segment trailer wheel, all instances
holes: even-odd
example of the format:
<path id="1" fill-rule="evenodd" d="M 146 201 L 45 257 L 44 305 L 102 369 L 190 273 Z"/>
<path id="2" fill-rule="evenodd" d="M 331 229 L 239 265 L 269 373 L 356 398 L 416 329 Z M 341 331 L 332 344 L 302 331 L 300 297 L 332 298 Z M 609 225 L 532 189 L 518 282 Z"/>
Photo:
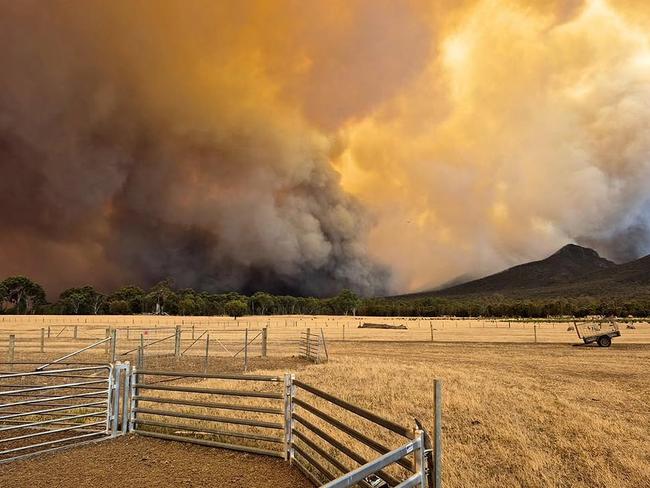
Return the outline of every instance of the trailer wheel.
<path id="1" fill-rule="evenodd" d="M 611 344 L 611 339 L 610 337 L 605 335 L 606 336 L 600 336 L 597 341 L 598 345 L 601 347 L 609 347 Z"/>

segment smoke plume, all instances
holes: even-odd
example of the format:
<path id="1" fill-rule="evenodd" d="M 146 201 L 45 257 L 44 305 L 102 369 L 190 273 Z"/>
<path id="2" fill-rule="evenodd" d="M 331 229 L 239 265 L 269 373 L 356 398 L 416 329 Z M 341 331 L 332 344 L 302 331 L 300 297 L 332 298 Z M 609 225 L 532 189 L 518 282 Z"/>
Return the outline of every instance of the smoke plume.
<path id="1" fill-rule="evenodd" d="M 147 286 L 170 275 L 179 287 L 326 294 L 348 286 L 365 294 L 415 290 L 468 274 L 481 274 L 527 259 L 539 258 L 570 240 L 588 244 L 614 259 L 628 259 L 650 252 L 650 136 L 650 7 L 633 1 L 417 0 L 246 1 L 103 0 L 0 0 L 0 274 L 29 274 L 53 290 L 88 282 L 105 289 L 127 281 Z"/>

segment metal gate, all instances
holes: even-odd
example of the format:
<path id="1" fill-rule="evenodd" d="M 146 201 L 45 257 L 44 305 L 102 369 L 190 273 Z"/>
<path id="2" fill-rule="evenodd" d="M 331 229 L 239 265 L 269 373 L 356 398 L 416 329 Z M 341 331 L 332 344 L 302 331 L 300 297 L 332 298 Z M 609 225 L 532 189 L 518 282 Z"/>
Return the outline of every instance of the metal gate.
<path id="1" fill-rule="evenodd" d="M 129 364 L 117 364 L 112 365 L 73 367 L 32 372 L 0 373 L 0 463 L 85 443 L 109 438 L 127 430 L 127 417 L 122 415 L 120 427 L 120 410 L 124 411 L 124 395 L 120 392 L 129 390 L 123 386 L 129 379 Z"/>
<path id="2" fill-rule="evenodd" d="M 435 380 L 435 434 L 433 443 L 418 421 L 415 429 L 405 427 L 298 380 L 291 373 L 280 376 L 213 374 L 162 371 L 131 368 L 129 363 L 110 364 L 15 373 L 0 373 L 0 463 L 38 454 L 106 439 L 130 432 L 144 436 L 284 458 L 302 471 L 313 484 L 322 488 L 342 488 L 359 484 L 366 488 L 440 488 L 441 430 L 441 385 Z M 378 438 L 379 427 L 389 432 L 393 440 L 389 443 Z"/>

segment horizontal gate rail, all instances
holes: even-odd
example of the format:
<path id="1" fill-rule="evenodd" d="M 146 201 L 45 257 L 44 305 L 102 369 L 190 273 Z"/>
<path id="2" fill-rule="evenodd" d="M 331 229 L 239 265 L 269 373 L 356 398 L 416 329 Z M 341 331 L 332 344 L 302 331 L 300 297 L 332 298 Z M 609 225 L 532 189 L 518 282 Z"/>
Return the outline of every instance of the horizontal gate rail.
<path id="1" fill-rule="evenodd" d="M 173 429 L 179 431 L 190 431 L 200 433 L 204 433 L 213 434 L 221 436 L 226 436 L 256 440 L 279 444 L 283 442 L 283 439 L 276 437 L 233 431 L 191 426 L 180 424 L 171 424 L 146 420 L 138 419 L 137 423 L 141 425 L 145 425 L 157 427 L 163 427 Z"/>
<path id="2" fill-rule="evenodd" d="M 95 437 L 99 435 L 105 435 L 104 431 L 99 431 L 77 436 L 61 439 L 54 440 L 26 446 L 19 447 L 7 450 L 0 451 L 0 456 L 2 455 L 29 450 L 41 447 L 49 446 L 57 444 L 61 444 L 67 442 L 75 440 L 84 439 L 91 437 Z M 17 459 L 17 458 L 6 459 L 0 460 L 0 464 L 1 463 Z M 39 451 L 42 452 L 52 451 L 52 449 L 48 449 L 47 451 Z"/>
<path id="3" fill-rule="evenodd" d="M 1 427 L 0 432 L 4 432 L 8 431 L 34 427 L 37 426 L 49 425 L 58 422 L 58 419 L 52 419 L 48 420 L 34 422 L 24 423 L 7 427 Z M 67 421 L 78 419 L 93 417 L 103 417 L 109 411 L 105 410 L 101 412 L 96 412 L 76 415 L 72 416 L 66 416 L 65 419 Z M 6 442 L 10 441 L 7 439 L 0 439 L 0 443 Z"/>
<path id="4" fill-rule="evenodd" d="M 364 465 L 337 479 L 325 484 L 320 488 L 340 488 L 352 486 L 378 471 L 416 451 L 422 451 L 424 447 L 421 434 L 412 441 Z M 420 485 L 425 483 L 423 472 L 419 472 L 396 486 L 403 488 Z"/>
<path id="5" fill-rule="evenodd" d="M 341 452 L 359 464 L 364 465 L 368 463 L 368 460 L 333 437 L 306 419 L 297 414 L 293 414 L 296 421 L 325 441 L 337 450 Z M 399 484 L 399 481 L 391 475 L 380 470 L 376 475 L 390 485 L 395 485 Z"/>
<path id="6" fill-rule="evenodd" d="M 252 391 L 236 390 L 229 390 L 209 388 L 186 387 L 176 386 L 154 386 L 144 383 L 136 383 L 134 388 L 161 391 L 173 391 L 195 393 L 215 394 L 219 395 L 228 396 L 253 397 L 257 398 L 278 399 L 280 400 L 284 397 L 279 393 L 272 393 Z"/>
<path id="7" fill-rule="evenodd" d="M 328 462 L 333 466 L 337 468 L 342 475 L 349 471 L 349 468 L 343 464 L 337 459 L 322 448 L 308 437 L 298 430 L 294 430 L 293 435 Z M 370 484 L 364 481 L 360 481 L 359 484 L 365 488 L 373 488 Z"/>
<path id="8" fill-rule="evenodd" d="M 304 408 L 315 415 L 320 418 L 359 441 L 381 454 L 389 453 L 390 449 L 377 442 L 355 429 L 347 426 L 347 425 L 322 411 L 297 398 L 293 400 L 295 404 Z M 413 471 L 414 467 L 410 461 L 400 459 L 398 463 L 409 470 Z"/>
<path id="9" fill-rule="evenodd" d="M 105 401 L 101 402 L 95 402 L 83 404 L 67 405 L 61 405 L 54 408 L 32 411 L 22 412 L 18 412 L 0 416 L 0 421 L 4 421 L 10 419 L 27 416 L 36 415 L 45 415 L 72 409 L 81 408 L 99 408 L 106 405 Z"/>
<path id="10" fill-rule="evenodd" d="M 230 374 L 208 374 L 188 372 L 181 372 L 159 371 L 137 369 L 137 375 L 158 376 L 174 376 L 190 378 L 222 379 L 227 380 L 255 381 L 270 382 L 279 382 L 284 381 L 282 377 L 266 375 L 252 375 Z"/>
<path id="11" fill-rule="evenodd" d="M 239 445 L 186 437 L 177 435 L 163 434 L 155 432 L 138 430 L 136 432 L 140 435 L 166 440 L 185 442 L 204 446 L 213 447 L 264 455 L 275 457 L 284 458 L 284 452 L 268 450 L 246 446 Z"/>
<path id="12" fill-rule="evenodd" d="M 26 405 L 37 404 L 43 404 L 47 402 L 53 400 L 64 400 L 80 398 L 99 398 L 94 391 L 93 392 L 85 393 L 65 395 L 60 396 L 40 398 L 32 400 L 28 400 L 3 404 L 0 404 L 0 409 L 9 407 Z"/>
<path id="13" fill-rule="evenodd" d="M 294 444 L 293 449 L 303 458 L 309 463 L 309 465 L 315 468 L 329 481 L 333 480 L 337 477 L 329 471 L 320 463 L 303 450 L 299 446 Z M 312 482 L 314 482 L 315 478 L 310 477 Z M 318 486 L 321 484 L 317 482 Z"/>
<path id="14" fill-rule="evenodd" d="M 278 430 L 283 430 L 283 425 L 279 423 L 259 421 L 229 417 L 223 417 L 185 413 L 170 411 L 147 409 L 138 407 L 133 411 L 136 413 L 173 417 L 189 419 L 210 421 L 220 423 L 227 423 L 231 424 L 252 426 Z"/>
<path id="15" fill-rule="evenodd" d="M 409 439 L 413 439 L 413 434 L 412 430 L 381 417 L 367 410 L 340 399 L 314 387 L 297 380 L 293 383 L 298 387 L 315 395 L 340 407 L 362 417 L 383 427 L 400 435 Z"/>
<path id="16" fill-rule="evenodd" d="M 138 396 L 134 397 L 141 402 L 146 402 L 170 404 L 179 405 L 194 406 L 209 408 L 244 411 L 259 413 L 282 414 L 283 410 L 276 408 L 242 405 L 229 404 L 225 403 L 204 402 L 189 400 L 182 400 L 173 398 L 161 397 Z"/>
<path id="17" fill-rule="evenodd" d="M 63 377 L 67 376 L 60 373 L 63 373 L 85 371 L 89 371 L 110 370 L 110 365 L 99 365 L 95 366 L 91 366 L 76 368 L 71 368 L 56 370 L 26 372 L 0 374 L 0 379 L 23 377 L 36 376 L 42 377 L 45 376 L 55 376 L 59 375 Z M 39 363 L 23 363 L 26 364 L 41 364 Z"/>
<path id="18" fill-rule="evenodd" d="M 102 380 L 97 380 L 85 382 L 72 383 L 56 385 L 40 386 L 33 387 L 20 389 L 16 390 L 0 391 L 0 396 L 14 395 L 23 396 L 28 396 L 26 395 L 21 395 L 22 393 L 26 393 L 38 391 L 44 391 L 58 389 L 65 389 L 78 387 L 82 387 L 87 385 L 103 383 L 107 383 L 109 379 L 100 379 Z M 100 388 L 94 386 L 92 389 L 96 390 Z"/>

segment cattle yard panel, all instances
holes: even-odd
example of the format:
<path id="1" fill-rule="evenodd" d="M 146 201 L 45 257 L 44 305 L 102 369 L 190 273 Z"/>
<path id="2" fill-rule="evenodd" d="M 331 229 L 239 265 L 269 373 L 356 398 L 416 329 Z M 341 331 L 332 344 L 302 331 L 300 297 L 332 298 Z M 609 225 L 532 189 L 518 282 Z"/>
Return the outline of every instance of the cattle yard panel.
<path id="1" fill-rule="evenodd" d="M 6 373 L 0 374 L 0 462 L 5 462 L 47 451 L 53 450 L 91 440 L 97 440 L 113 436 L 118 418 L 113 405 L 120 396 L 121 377 L 129 376 L 123 366 L 102 366 L 71 367 L 41 371 Z M 120 376 L 115 375 L 119 370 Z"/>
<path id="2" fill-rule="evenodd" d="M 131 415 L 130 423 L 134 432 L 151 437 L 192 443 L 284 458 L 285 430 L 282 387 L 285 378 L 278 376 L 209 374 L 144 370 L 135 369 L 132 386 Z M 190 386 L 198 380 L 207 380 L 211 386 Z M 246 384 L 246 389 L 241 388 L 240 384 Z"/>
<path id="3" fill-rule="evenodd" d="M 305 331 L 301 332 L 299 346 L 299 356 L 314 362 L 319 363 L 329 359 L 325 337 L 323 330 L 321 328 L 318 332 L 314 332 L 311 328 L 307 328 Z"/>
<path id="4" fill-rule="evenodd" d="M 162 371 L 131 367 L 129 362 L 28 372 L 0 374 L 0 450 L 0 463 L 44 452 L 117 436 L 129 432 L 164 440 L 176 441 L 282 458 L 294 465 L 316 486 L 331 488 L 354 486 L 377 488 L 440 487 L 441 390 L 439 382 L 435 381 L 435 445 L 417 420 L 417 428 L 408 428 L 296 379 L 293 374 L 271 375 L 212 374 Z"/>
<path id="5" fill-rule="evenodd" d="M 307 384 L 296 380 L 294 386 L 292 425 L 292 441 L 290 457 L 297 467 L 302 471 L 317 485 L 344 478 L 352 471 L 370 463 L 374 468 L 355 483 L 332 486 L 352 486 L 358 483 L 363 487 L 396 486 L 416 478 L 420 484 L 406 486 L 421 486 L 431 466 L 429 450 L 426 462 L 420 463 L 417 456 L 424 455 L 424 444 L 419 442 L 420 432 L 400 425 Z M 391 447 L 377 440 L 377 434 L 384 430 L 398 447 Z M 402 447 L 415 453 L 412 460 L 404 456 L 395 457 Z M 377 454 L 384 464 L 372 464 Z M 399 469 L 392 467 L 391 472 L 383 468 L 395 464 Z M 400 480 L 400 476 L 407 479 Z"/>

